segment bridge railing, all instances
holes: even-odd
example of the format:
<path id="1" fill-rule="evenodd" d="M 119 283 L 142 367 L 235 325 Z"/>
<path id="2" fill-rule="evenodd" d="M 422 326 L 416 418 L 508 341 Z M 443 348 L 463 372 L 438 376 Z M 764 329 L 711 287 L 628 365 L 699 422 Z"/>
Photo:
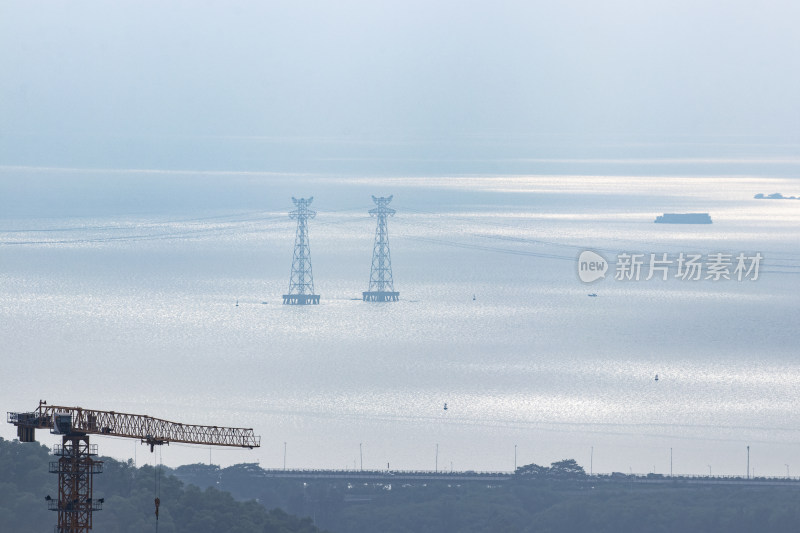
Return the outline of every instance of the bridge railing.
<path id="1" fill-rule="evenodd" d="M 460 477 L 505 477 L 509 478 L 513 477 L 513 473 L 505 471 L 450 471 L 410 470 L 384 470 L 322 469 L 262 469 L 263 473 L 268 474 L 309 475 L 342 475 L 363 477 L 368 476 L 415 476 Z"/>

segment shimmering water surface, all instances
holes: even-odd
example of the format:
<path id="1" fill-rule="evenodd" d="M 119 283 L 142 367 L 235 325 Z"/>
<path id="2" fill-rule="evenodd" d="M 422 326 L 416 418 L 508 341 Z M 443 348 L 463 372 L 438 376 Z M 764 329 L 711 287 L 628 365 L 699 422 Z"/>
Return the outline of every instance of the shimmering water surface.
<path id="1" fill-rule="evenodd" d="M 252 427 L 262 436 L 262 449 L 249 451 L 171 446 L 162 452 L 166 464 L 255 462 L 270 467 L 286 467 L 354 468 L 362 445 L 364 468 L 434 469 L 437 443 L 439 469 L 512 470 L 516 445 L 517 465 L 572 458 L 593 471 L 669 472 L 672 448 L 674 473 L 744 474 L 748 444 L 755 474 L 779 475 L 800 470 L 800 352 L 800 201 L 755 201 L 755 193 L 800 194 L 800 181 L 782 177 L 493 176 L 382 178 L 254 173 L 124 172 L 5 168 L 0 171 L 0 351 L 3 369 L 0 403 L 5 411 L 32 410 L 38 401 L 145 414 L 190 423 Z M 575 260 L 583 249 L 595 249 L 614 262 L 618 253 L 760 253 L 765 257 L 758 281 L 614 281 L 613 276 L 588 286 L 578 280 Z M 280 305 L 287 289 L 294 237 L 291 196 L 312 196 L 319 215 L 310 223 L 311 255 L 320 306 L 294 307 Z M 395 216 L 389 224 L 395 283 L 401 302 L 381 304 L 360 302 L 360 293 L 367 288 L 375 223 L 367 214 L 371 195 L 394 195 Z M 149 462 L 151 454 L 131 441 L 97 437 L 102 453 Z M 655 225 L 658 213 L 709 211 L 713 225 Z M 0 436 L 13 439 L 15 428 L 4 423 Z M 39 431 L 40 441 L 51 444 L 55 438 Z"/>

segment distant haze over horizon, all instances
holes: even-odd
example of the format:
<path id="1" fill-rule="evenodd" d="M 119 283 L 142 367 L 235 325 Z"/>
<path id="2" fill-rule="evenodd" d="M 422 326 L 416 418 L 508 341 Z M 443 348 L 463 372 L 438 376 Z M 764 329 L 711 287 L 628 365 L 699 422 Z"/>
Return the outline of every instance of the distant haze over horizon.
<path id="1" fill-rule="evenodd" d="M 797 144 L 800 137 L 800 42 L 796 29 L 800 6 L 794 2 L 605 2 L 366 2 L 247 2 L 198 4 L 190 2 L 3 2 L 0 8 L 0 164 L 143 168 L 243 168 L 268 170 L 273 159 L 298 162 L 314 157 L 340 170 L 335 158 L 436 159 L 546 157 L 639 156 L 629 146 L 667 140 L 679 144 Z M 741 155 L 749 149 L 734 148 L 724 153 Z"/>

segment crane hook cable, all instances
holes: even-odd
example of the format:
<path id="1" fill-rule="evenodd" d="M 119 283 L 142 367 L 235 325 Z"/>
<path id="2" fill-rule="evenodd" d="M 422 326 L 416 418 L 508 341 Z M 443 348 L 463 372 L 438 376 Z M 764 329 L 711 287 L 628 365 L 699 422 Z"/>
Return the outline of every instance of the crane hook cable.
<path id="1" fill-rule="evenodd" d="M 161 469 L 161 459 L 159 455 L 161 453 L 161 449 L 159 446 L 159 454 L 154 454 L 154 481 L 155 501 L 154 499 L 155 506 L 156 528 L 156 533 L 158 532 L 159 507 L 160 505 L 160 493 L 161 481 L 160 477 Z"/>

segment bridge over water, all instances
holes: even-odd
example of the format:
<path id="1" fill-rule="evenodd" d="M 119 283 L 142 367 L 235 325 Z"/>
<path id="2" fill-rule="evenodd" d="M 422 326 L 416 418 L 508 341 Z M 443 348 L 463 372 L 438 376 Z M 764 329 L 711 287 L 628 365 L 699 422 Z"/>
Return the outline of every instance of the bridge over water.
<path id="1" fill-rule="evenodd" d="M 511 472 L 441 471 L 393 471 L 389 470 L 373 471 L 347 470 L 263 469 L 257 468 L 257 475 L 272 478 L 286 478 L 316 480 L 335 480 L 355 482 L 392 483 L 407 483 L 436 481 L 455 482 L 486 482 L 491 483 L 529 480 L 533 482 L 546 480 L 559 481 L 559 478 L 538 478 L 527 476 L 518 476 Z M 654 474 L 596 474 L 564 479 L 562 481 L 580 481 L 592 484 L 670 485 L 674 486 L 697 485 L 777 486 L 800 489 L 800 477 L 766 477 L 750 478 L 735 476 L 712 476 L 690 475 L 673 476 Z"/>

